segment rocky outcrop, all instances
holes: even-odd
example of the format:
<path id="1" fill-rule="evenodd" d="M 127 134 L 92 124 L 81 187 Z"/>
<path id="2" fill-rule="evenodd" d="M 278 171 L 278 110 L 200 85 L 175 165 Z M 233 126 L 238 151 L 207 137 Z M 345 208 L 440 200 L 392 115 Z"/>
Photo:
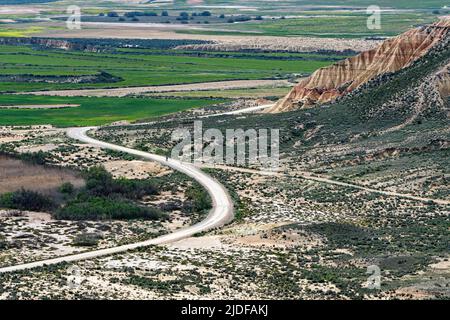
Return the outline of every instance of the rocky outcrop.
<path id="1" fill-rule="evenodd" d="M 219 52 L 240 52 L 244 51 L 251 52 L 297 52 L 302 53 L 306 52 L 321 53 L 340 54 L 351 55 L 372 49 L 382 42 L 378 39 L 345 39 L 325 38 L 303 37 L 276 37 L 268 36 L 260 37 L 256 36 L 252 37 L 238 37 L 229 36 L 227 37 L 222 37 L 212 43 L 194 44 L 184 45 L 176 47 L 176 49 L 183 50 L 187 50 Z"/>
<path id="2" fill-rule="evenodd" d="M 386 40 L 378 47 L 372 50 L 366 51 L 354 57 L 342 61 L 328 67 L 319 69 L 312 75 L 295 86 L 289 94 L 267 112 L 274 113 L 294 110 L 300 108 L 307 108 L 319 104 L 330 102 L 358 88 L 369 81 L 384 74 L 394 73 L 409 66 L 422 57 L 448 34 L 450 29 L 450 19 L 443 19 L 437 23 L 413 29 L 399 36 Z M 442 91 L 446 92 L 448 88 L 448 73 L 442 72 Z"/>

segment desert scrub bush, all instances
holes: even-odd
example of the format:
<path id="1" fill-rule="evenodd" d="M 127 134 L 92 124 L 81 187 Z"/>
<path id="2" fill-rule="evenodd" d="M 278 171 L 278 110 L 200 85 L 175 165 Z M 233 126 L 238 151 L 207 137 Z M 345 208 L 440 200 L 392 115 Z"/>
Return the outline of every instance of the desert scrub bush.
<path id="1" fill-rule="evenodd" d="M 0 235 L 0 250 L 3 250 L 7 248 L 7 242 L 6 238 L 2 235 Z"/>
<path id="2" fill-rule="evenodd" d="M 127 279 L 122 282 L 129 285 L 133 285 L 150 290 L 154 290 L 167 293 L 172 292 L 179 292 L 183 291 L 186 284 L 182 279 L 179 280 L 161 281 L 135 275 L 132 275 Z"/>
<path id="3" fill-rule="evenodd" d="M 154 279 L 134 274 L 122 280 L 122 283 L 128 285 L 132 285 L 148 290 L 153 290 L 159 292 L 163 294 L 177 293 L 186 291 L 186 286 L 196 286 L 203 294 L 207 294 L 211 292 L 210 285 L 211 281 L 207 279 L 205 276 L 194 270 L 187 273 L 182 273 L 177 275 L 177 279 L 173 280 L 169 280 L 163 281 L 158 279 Z"/>
<path id="4" fill-rule="evenodd" d="M 68 182 L 67 182 L 63 184 L 59 187 L 59 192 L 65 195 L 71 195 L 75 192 L 75 188 L 72 183 Z"/>
<path id="5" fill-rule="evenodd" d="M 71 245 L 81 247 L 86 247 L 97 246 L 99 241 L 99 240 L 103 239 L 101 235 L 96 233 L 84 233 L 76 236 L 73 241 Z"/>
<path id="6" fill-rule="evenodd" d="M 31 152 L 19 153 L 14 150 L 18 145 L 13 143 L 11 144 L 0 144 L 0 155 L 16 158 L 15 159 L 21 160 L 28 163 L 38 165 L 44 165 L 49 162 L 51 156 L 49 153 L 41 151 L 35 152 Z"/>
<path id="7" fill-rule="evenodd" d="M 105 154 L 113 158 L 117 158 L 125 160 L 130 161 L 138 159 L 139 158 L 135 156 L 124 152 L 112 150 L 106 149 L 108 150 L 104 150 Z"/>
<path id="8" fill-rule="evenodd" d="M 209 195 L 199 183 L 195 183 L 190 187 L 188 188 L 185 194 L 188 201 L 186 202 L 188 203 L 185 209 L 190 210 L 194 212 L 204 212 L 212 208 L 212 203 L 211 199 Z"/>
<path id="9" fill-rule="evenodd" d="M 12 209 L 24 210 L 35 211 L 50 210 L 55 207 L 55 203 L 48 197 L 36 192 L 28 190 L 22 189 L 17 191 L 4 194 L 0 196 L 0 207 Z"/>
<path id="10" fill-rule="evenodd" d="M 237 209 L 235 215 L 235 221 L 241 221 L 248 217 L 250 217 L 252 214 L 248 201 L 238 198 L 235 202 L 237 203 Z"/>
<path id="11" fill-rule="evenodd" d="M 92 197 L 84 195 L 80 195 L 75 199 L 70 201 L 63 207 L 58 209 L 54 214 L 57 219 L 74 220 L 106 220 L 110 219 L 125 220 L 137 219 L 154 220 L 161 220 L 167 218 L 166 214 L 153 207 L 144 207 L 125 199 L 118 198 Z"/>
<path id="12" fill-rule="evenodd" d="M 23 160 L 23 161 L 38 165 L 42 165 L 46 164 L 49 158 L 49 154 L 45 152 L 41 151 L 37 151 L 39 152 L 31 153 L 24 153 L 19 155 L 19 159 Z"/>
<path id="13" fill-rule="evenodd" d="M 86 174 L 86 192 L 93 196 L 100 196 L 109 197 L 113 195 L 119 195 L 126 198 L 135 200 L 140 199 L 147 195 L 155 195 L 159 193 L 157 184 L 151 180 L 139 180 L 117 179 L 113 179 L 112 175 L 102 167 L 92 167 Z"/>

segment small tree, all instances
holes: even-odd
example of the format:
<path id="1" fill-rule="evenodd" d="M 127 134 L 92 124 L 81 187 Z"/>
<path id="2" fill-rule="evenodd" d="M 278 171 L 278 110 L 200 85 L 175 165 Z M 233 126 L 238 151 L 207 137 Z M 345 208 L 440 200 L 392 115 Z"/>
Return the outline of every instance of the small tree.
<path id="1" fill-rule="evenodd" d="M 21 160 L 34 164 L 40 165 L 44 165 L 45 164 L 47 160 L 48 154 L 42 151 L 37 151 L 39 152 L 31 153 L 24 153 L 20 156 Z"/>
<path id="2" fill-rule="evenodd" d="M 95 195 L 102 196 L 106 196 L 112 193 L 113 182 L 113 178 L 111 174 L 103 167 L 91 167 L 87 173 L 87 177 L 86 188 L 90 194 Z"/>
<path id="3" fill-rule="evenodd" d="M 99 241 L 102 238 L 101 235 L 92 233 L 84 233 L 79 235 L 78 235 L 74 238 L 73 243 L 74 246 L 85 247 L 97 246 Z"/>
<path id="4" fill-rule="evenodd" d="M 59 191 L 63 194 L 68 195 L 72 195 L 74 193 L 75 189 L 72 183 L 68 182 L 66 182 L 60 186 Z"/>
<path id="5" fill-rule="evenodd" d="M 2 249 L 6 249 L 7 247 L 7 243 L 6 238 L 2 235 L 0 235 L 0 250 Z"/>
<path id="6" fill-rule="evenodd" d="M 20 210 L 39 211 L 52 209 L 55 205 L 52 200 L 48 197 L 36 192 L 28 190 L 22 189 L 15 192 L 2 194 L 0 197 L 0 207 Z"/>

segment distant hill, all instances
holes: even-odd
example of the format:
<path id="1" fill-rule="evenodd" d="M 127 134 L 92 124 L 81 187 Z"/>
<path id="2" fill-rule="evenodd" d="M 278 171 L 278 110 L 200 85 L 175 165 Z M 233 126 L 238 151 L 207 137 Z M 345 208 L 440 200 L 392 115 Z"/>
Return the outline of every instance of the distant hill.
<path id="1" fill-rule="evenodd" d="M 358 171 L 358 180 L 365 176 L 365 170 L 376 163 L 378 175 L 389 174 L 391 183 L 399 185 L 408 180 L 415 187 L 414 192 L 429 194 L 435 192 L 438 197 L 450 197 L 450 189 L 448 185 L 450 146 L 450 35 L 447 27 L 442 27 L 445 31 L 436 43 L 419 58 L 400 70 L 381 74 L 361 85 L 356 89 L 329 103 L 316 104 L 307 108 L 295 108 L 289 111 L 246 116 L 237 118 L 209 119 L 205 121 L 204 127 L 221 128 L 280 128 L 280 149 L 290 168 L 302 167 L 345 179 L 349 178 L 341 170 Z M 427 189 L 424 178 L 416 173 L 426 171 L 432 181 L 433 192 Z"/>
<path id="2" fill-rule="evenodd" d="M 370 80 L 353 91 L 331 102 L 283 112 L 214 119 L 205 119 L 203 128 L 219 128 L 223 130 L 230 128 L 276 128 L 280 130 L 280 146 L 285 172 L 294 172 L 302 170 L 323 174 L 336 180 L 368 185 L 378 188 L 388 187 L 401 192 L 450 200 L 450 101 L 449 97 L 450 71 L 450 36 L 448 33 L 420 58 L 398 71 L 382 74 Z"/>
<path id="3" fill-rule="evenodd" d="M 433 48 L 443 42 L 449 34 L 450 26 L 450 18 L 432 25 L 413 29 L 401 35 L 385 41 L 378 47 L 342 61 L 328 67 L 319 69 L 312 75 L 295 86 L 289 94 L 275 105 L 269 112 L 274 113 L 312 107 L 317 104 L 329 103 L 356 90 L 375 78 L 397 72 L 411 65 L 425 55 Z M 444 98 L 449 95 L 449 87 L 448 66 L 442 65 L 442 70 L 436 70 L 439 74 L 433 80 Z"/>

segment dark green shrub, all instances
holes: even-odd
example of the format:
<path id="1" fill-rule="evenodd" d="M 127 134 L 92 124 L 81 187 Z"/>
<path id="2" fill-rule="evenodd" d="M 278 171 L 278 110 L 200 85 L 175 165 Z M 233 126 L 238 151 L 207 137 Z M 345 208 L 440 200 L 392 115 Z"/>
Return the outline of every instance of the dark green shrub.
<path id="1" fill-rule="evenodd" d="M 47 160 L 48 154 L 42 151 L 38 151 L 40 152 L 30 153 L 25 153 L 21 154 L 19 158 L 24 161 L 34 164 L 39 165 L 43 165 L 45 164 Z"/>
<path id="2" fill-rule="evenodd" d="M 75 188 L 72 183 L 68 182 L 66 182 L 60 186 L 59 191 L 63 194 L 67 195 L 71 195 L 75 192 Z"/>
<path id="3" fill-rule="evenodd" d="M 188 189 L 186 192 L 186 196 L 190 204 L 190 209 L 194 212 L 200 212 L 205 211 L 211 209 L 212 205 L 211 203 L 211 199 L 209 195 L 200 185 L 196 184 Z"/>
<path id="4" fill-rule="evenodd" d="M 6 208 L 22 210 L 37 211 L 49 210 L 55 207 L 54 202 L 48 197 L 36 192 L 22 189 L 21 190 L 9 193 L 4 194 L 0 196 L 0 206 Z"/>
<path id="5" fill-rule="evenodd" d="M 57 210 L 54 216 L 58 219 L 73 220 L 107 220 L 111 219 L 122 220 L 138 219 L 155 220 L 165 219 L 167 215 L 155 208 L 141 206 L 133 203 L 127 200 L 119 199 L 112 199 L 100 197 L 88 197 L 84 196 L 71 201 L 64 207 Z"/>
<path id="6" fill-rule="evenodd" d="M 6 238 L 2 235 L 0 235 L 0 250 L 6 249 L 7 247 L 7 243 Z"/>
<path id="7" fill-rule="evenodd" d="M 77 235 L 73 241 L 72 245 L 77 246 L 84 247 L 97 246 L 100 239 L 101 241 L 102 237 L 102 236 L 98 234 L 94 233 L 82 233 L 84 234 Z"/>
<path id="8" fill-rule="evenodd" d="M 88 171 L 86 179 L 86 190 L 89 195 L 102 197 L 117 196 L 135 200 L 140 199 L 147 195 L 153 195 L 158 194 L 158 188 L 154 182 L 149 180 L 142 180 L 114 179 L 111 174 L 102 167 L 94 167 Z"/>

